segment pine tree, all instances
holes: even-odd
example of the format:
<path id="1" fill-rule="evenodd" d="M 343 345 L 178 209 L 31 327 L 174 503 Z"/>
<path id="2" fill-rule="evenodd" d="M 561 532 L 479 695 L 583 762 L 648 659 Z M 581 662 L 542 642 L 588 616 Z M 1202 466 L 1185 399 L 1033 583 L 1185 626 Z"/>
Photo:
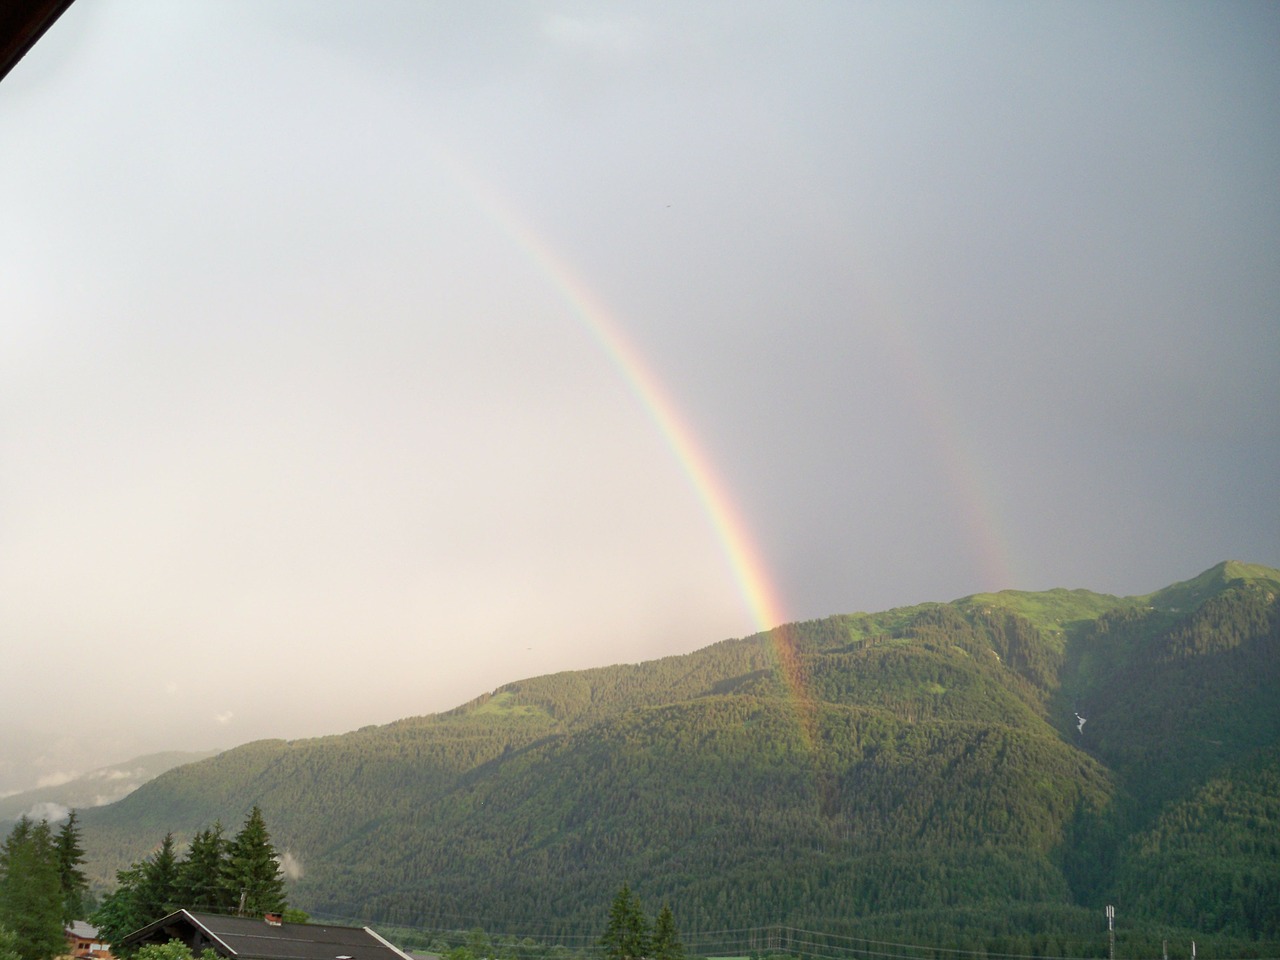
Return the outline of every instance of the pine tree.
<path id="1" fill-rule="evenodd" d="M 655 920 L 650 956 L 651 960 L 685 960 L 685 950 L 676 928 L 674 919 L 670 906 L 665 904 Z"/>
<path id="2" fill-rule="evenodd" d="M 55 846 L 62 899 L 62 919 L 64 926 L 82 917 L 84 910 L 84 897 L 88 889 L 87 879 L 80 867 L 84 862 L 84 852 L 81 846 L 76 811 L 72 809 L 56 836 Z"/>
<path id="3" fill-rule="evenodd" d="M 608 925 L 600 943 L 607 960 L 640 960 L 649 954 L 648 924 L 638 901 L 625 882 L 615 897 L 610 910 Z"/>
<path id="4" fill-rule="evenodd" d="M 212 826 L 198 833 L 192 839 L 185 857 L 178 866 L 176 900 L 185 908 L 229 914 L 237 905 L 238 895 L 230 891 L 225 881 L 226 868 L 230 843 L 223 835 L 223 827 L 219 821 Z"/>
<path id="5" fill-rule="evenodd" d="M 33 826 L 31 819 L 23 814 L 15 824 L 9 835 L 0 847 L 0 879 L 8 875 L 11 861 L 16 850 L 30 839 Z"/>
<path id="6" fill-rule="evenodd" d="M 159 849 L 141 865 L 140 881 L 134 892 L 136 909 L 144 918 L 144 924 L 160 919 L 178 908 L 178 865 L 172 832 L 166 834 Z"/>
<path id="7" fill-rule="evenodd" d="M 63 952 L 65 948 L 61 916 L 62 908 L 57 859 L 52 833 L 46 820 L 34 825 L 24 815 L 0 848 L 0 924 L 14 933 L 21 960 L 46 960 Z"/>
<path id="8" fill-rule="evenodd" d="M 268 912 L 280 912 L 285 909 L 284 880 L 280 872 L 277 854 L 271 843 L 260 808 L 255 805 L 244 825 L 229 847 L 224 875 L 227 887 L 234 897 L 239 911 L 246 915 L 259 917 Z"/>

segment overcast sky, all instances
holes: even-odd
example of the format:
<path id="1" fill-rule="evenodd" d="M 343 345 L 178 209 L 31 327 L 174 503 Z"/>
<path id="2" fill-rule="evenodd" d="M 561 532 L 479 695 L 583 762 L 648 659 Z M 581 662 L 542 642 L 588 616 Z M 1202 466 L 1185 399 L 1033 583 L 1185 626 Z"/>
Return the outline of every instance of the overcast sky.
<path id="1" fill-rule="evenodd" d="M 756 632 L 770 616 L 798 620 L 1017 587 L 1144 594 L 1228 558 L 1280 565 L 1280 7 L 1273 3 L 393 2 L 81 0 L 0 85 L 0 792 L 151 751 L 325 734 L 452 707 L 509 680 L 559 670 L 646 659 Z"/>

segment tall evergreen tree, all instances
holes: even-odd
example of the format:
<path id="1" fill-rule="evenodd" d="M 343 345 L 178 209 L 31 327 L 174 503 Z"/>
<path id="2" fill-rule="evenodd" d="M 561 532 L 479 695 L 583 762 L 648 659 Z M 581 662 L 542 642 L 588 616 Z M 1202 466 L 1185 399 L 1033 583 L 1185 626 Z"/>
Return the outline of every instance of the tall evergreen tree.
<path id="1" fill-rule="evenodd" d="M 236 908 L 245 915 L 260 916 L 268 912 L 280 912 L 285 909 L 284 880 L 280 872 L 278 855 L 272 845 L 260 808 L 255 805 L 242 828 L 229 847 L 224 875 L 229 892 L 235 898 Z"/>
<path id="2" fill-rule="evenodd" d="M 72 809 L 56 835 L 55 846 L 62 899 L 62 920 L 65 926 L 82 917 L 85 907 L 84 901 L 88 888 L 86 876 L 80 868 L 84 861 L 84 852 L 81 846 L 76 811 Z"/>
<path id="3" fill-rule="evenodd" d="M 642 911 L 638 900 L 625 882 L 616 895 L 611 906 L 607 928 L 600 941 L 606 960 L 640 960 L 649 954 L 649 938 L 648 923 Z"/>
<path id="4" fill-rule="evenodd" d="M 675 925 L 674 917 L 669 905 L 664 905 L 655 921 L 649 956 L 651 960 L 685 960 L 685 949 Z"/>
<path id="5" fill-rule="evenodd" d="M 0 845 L 0 877 L 7 875 L 14 852 L 23 844 L 29 840 L 33 828 L 33 824 L 30 818 L 24 814 L 15 824 L 4 843 Z"/>
<path id="6" fill-rule="evenodd" d="M 61 894 L 53 835 L 46 820 L 34 825 L 25 815 L 15 826 L 0 849 L 0 925 L 8 928 L 15 934 L 17 947 L 21 960 L 46 960 L 64 951 Z"/>
<path id="7" fill-rule="evenodd" d="M 159 849 L 141 865 L 140 881 L 135 890 L 135 905 L 139 914 L 145 917 L 144 924 L 159 919 L 178 908 L 178 864 L 172 832 L 165 834 Z"/>
<path id="8" fill-rule="evenodd" d="M 216 822 L 213 826 L 197 833 L 191 841 L 186 855 L 178 867 L 176 900 L 185 908 L 228 914 L 236 905 L 238 897 L 230 892 L 225 877 L 229 845 L 220 822 Z"/>

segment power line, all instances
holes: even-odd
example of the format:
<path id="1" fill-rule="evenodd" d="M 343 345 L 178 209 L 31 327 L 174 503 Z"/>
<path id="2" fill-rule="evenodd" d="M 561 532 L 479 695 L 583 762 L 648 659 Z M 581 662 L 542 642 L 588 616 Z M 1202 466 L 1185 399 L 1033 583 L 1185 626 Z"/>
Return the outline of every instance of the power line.
<path id="1" fill-rule="evenodd" d="M 852 935 L 780 925 L 771 925 L 698 931 L 681 935 L 691 957 L 756 956 L 798 954 L 806 960 L 927 960 L 975 958 L 982 960 L 1081 960 L 1081 954 L 1056 956 L 1042 953 L 1010 953 L 865 938 Z M 437 918 L 452 923 L 430 928 L 386 921 L 382 926 L 410 933 L 420 939 L 465 945 L 478 930 L 499 954 L 513 945 L 523 957 L 537 957 L 567 950 L 578 953 L 592 952 L 599 940 L 600 931 L 580 932 L 571 924 L 531 924 L 516 932 L 498 932 L 486 918 L 458 915 Z M 368 924 L 368 920 L 325 914 L 325 921 L 361 926 Z M 1076 943 L 1098 948 L 1098 941 L 1060 938 L 1047 934 L 1038 934 L 1063 945 Z M 1280 960 L 1280 958 L 1248 958 L 1248 960 Z"/>

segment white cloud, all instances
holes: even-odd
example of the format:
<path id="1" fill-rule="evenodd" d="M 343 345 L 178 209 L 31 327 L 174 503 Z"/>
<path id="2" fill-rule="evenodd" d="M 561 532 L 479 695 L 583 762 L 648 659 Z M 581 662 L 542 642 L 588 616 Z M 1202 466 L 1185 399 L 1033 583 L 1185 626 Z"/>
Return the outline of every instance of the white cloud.
<path id="1" fill-rule="evenodd" d="M 304 874 L 304 869 L 301 860 L 287 850 L 279 856 L 279 862 L 281 871 L 288 880 L 299 880 Z"/>
<path id="2" fill-rule="evenodd" d="M 234 716 L 234 712 L 228 711 L 214 716 L 214 719 L 217 724 L 225 726 L 230 723 Z"/>
<path id="3" fill-rule="evenodd" d="M 33 820 L 46 820 L 53 824 L 67 818 L 70 812 L 69 808 L 61 804 L 50 802 L 44 802 L 33 805 L 25 814 Z"/>
<path id="4" fill-rule="evenodd" d="M 95 780 L 107 780 L 140 779 L 145 775 L 145 771 L 140 769 L 128 770 L 117 768 L 108 768 L 94 771 L 86 775 L 86 779 Z"/>
<path id="5" fill-rule="evenodd" d="M 56 773 L 47 774 L 39 778 L 36 784 L 37 788 L 53 787 L 65 784 L 77 778 L 78 774 L 74 772 L 54 772 Z"/>

